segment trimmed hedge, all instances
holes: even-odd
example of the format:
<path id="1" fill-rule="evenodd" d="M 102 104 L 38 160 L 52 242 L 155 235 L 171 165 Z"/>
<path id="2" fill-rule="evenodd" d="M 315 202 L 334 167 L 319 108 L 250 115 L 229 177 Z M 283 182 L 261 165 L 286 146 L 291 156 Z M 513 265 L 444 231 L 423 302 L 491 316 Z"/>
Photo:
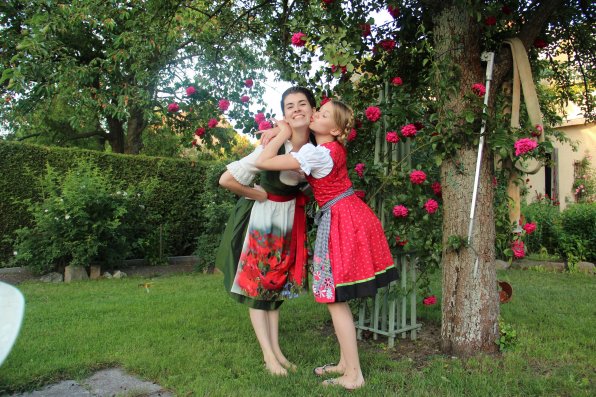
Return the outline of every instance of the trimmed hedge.
<path id="1" fill-rule="evenodd" d="M 195 251 L 197 242 L 204 236 L 214 239 L 225 223 L 221 218 L 221 213 L 215 221 L 211 207 L 212 198 L 216 195 L 218 202 L 228 208 L 225 204 L 234 202 L 233 195 L 221 191 L 217 184 L 217 177 L 224 167 L 224 163 L 194 163 L 189 160 L 115 154 L 71 148 L 58 148 L 11 142 L 0 141 L 0 224 L 0 262 L 4 263 L 13 255 L 12 242 L 15 229 L 31 225 L 32 218 L 27 209 L 26 200 L 41 201 L 42 195 L 39 179 L 45 171 L 47 163 L 60 174 L 82 162 L 92 162 L 126 186 L 133 186 L 144 180 L 155 179 L 157 184 L 149 210 L 161 220 L 154 228 L 162 228 L 162 251 L 163 256 L 174 255 L 188 255 Z M 209 198 L 208 202 L 203 198 Z"/>

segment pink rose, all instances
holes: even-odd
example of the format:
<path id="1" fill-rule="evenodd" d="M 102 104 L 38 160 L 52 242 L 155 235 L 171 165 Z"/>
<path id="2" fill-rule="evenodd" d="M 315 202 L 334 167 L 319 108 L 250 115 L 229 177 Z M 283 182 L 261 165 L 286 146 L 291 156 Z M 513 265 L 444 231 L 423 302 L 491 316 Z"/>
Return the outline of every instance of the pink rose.
<path id="1" fill-rule="evenodd" d="M 435 295 L 431 295 L 423 299 L 423 305 L 428 306 L 430 306 L 436 304 L 437 300 Z"/>
<path id="2" fill-rule="evenodd" d="M 344 66 L 331 65 L 331 69 L 332 73 L 334 73 L 341 68 L 341 73 L 344 74 L 347 72 L 347 68 L 348 67 Z"/>
<path id="3" fill-rule="evenodd" d="M 484 22 L 486 26 L 492 26 L 496 25 L 497 20 L 496 17 L 492 16 L 489 16 L 485 18 Z"/>
<path id="4" fill-rule="evenodd" d="M 351 142 L 355 140 L 357 136 L 357 132 L 353 127 L 347 137 L 348 142 Z"/>
<path id="5" fill-rule="evenodd" d="M 230 101 L 226 99 L 220 99 L 218 105 L 219 109 L 223 112 L 227 111 L 230 105 Z"/>
<path id="6" fill-rule="evenodd" d="M 244 85 L 248 88 L 252 88 L 254 83 L 252 79 L 251 80 L 250 78 L 245 80 Z"/>
<path id="7" fill-rule="evenodd" d="M 395 47 L 396 46 L 396 42 L 393 40 L 387 39 L 379 42 L 380 47 L 384 50 L 388 52 L 392 51 Z"/>
<path id="8" fill-rule="evenodd" d="M 371 25 L 366 23 L 362 24 L 360 24 L 361 32 L 362 36 L 365 37 L 371 35 Z"/>
<path id="9" fill-rule="evenodd" d="M 208 121 L 208 126 L 209 128 L 213 128 L 217 126 L 218 122 L 218 120 L 214 118 L 213 118 Z"/>
<path id="10" fill-rule="evenodd" d="M 395 86 L 399 86 L 403 84 L 401 77 L 395 77 L 391 80 L 391 84 Z"/>
<path id="11" fill-rule="evenodd" d="M 400 15 L 400 11 L 398 7 L 396 6 L 388 5 L 388 11 L 393 18 L 396 18 Z"/>
<path id="12" fill-rule="evenodd" d="M 374 106 L 369 106 L 365 111 L 365 115 L 370 122 L 375 122 L 380 119 L 381 115 L 381 111 L 378 107 Z"/>
<path id="13" fill-rule="evenodd" d="M 547 43 L 544 39 L 540 38 L 536 38 L 533 44 L 535 48 L 542 49 L 546 47 L 547 45 Z"/>
<path id="14" fill-rule="evenodd" d="M 268 121 L 261 121 L 258 125 L 259 132 L 260 131 L 266 130 L 272 128 L 272 124 Z"/>
<path id="15" fill-rule="evenodd" d="M 401 132 L 404 137 L 412 137 L 416 135 L 417 131 L 417 130 L 414 124 L 409 124 L 401 128 Z"/>
<path id="16" fill-rule="evenodd" d="M 240 100 L 242 103 L 246 103 L 249 102 L 250 98 L 248 97 L 250 96 L 244 95 L 240 98 Z"/>
<path id="17" fill-rule="evenodd" d="M 472 89 L 473 93 L 479 97 L 483 97 L 485 95 L 486 91 L 484 84 L 480 83 L 476 83 L 472 85 Z"/>
<path id="18" fill-rule="evenodd" d="M 173 102 L 174 103 L 170 103 L 167 107 L 167 111 L 171 113 L 175 113 L 179 111 L 180 109 L 179 105 L 177 103 Z"/>
<path id="19" fill-rule="evenodd" d="M 520 139 L 514 143 L 515 153 L 516 157 L 524 154 L 535 149 L 538 145 L 536 141 L 532 139 L 527 138 L 524 138 Z"/>
<path id="20" fill-rule="evenodd" d="M 386 141 L 391 143 L 395 143 L 399 142 L 400 139 L 396 131 L 388 131 L 386 135 Z"/>
<path id="21" fill-rule="evenodd" d="M 512 242 L 511 247 L 514 257 L 520 259 L 518 258 L 522 258 L 525 256 L 525 252 L 524 245 L 523 241 L 517 240 L 516 240 Z"/>
<path id="22" fill-rule="evenodd" d="M 355 171 L 360 178 L 363 178 L 363 173 L 365 168 L 365 164 L 363 163 L 358 163 L 354 168 Z"/>
<path id="23" fill-rule="evenodd" d="M 436 212 L 437 211 L 439 206 L 437 202 L 433 199 L 428 199 L 424 205 L 423 205 L 427 213 L 432 214 Z"/>
<path id="24" fill-rule="evenodd" d="M 408 240 L 402 240 L 400 236 L 396 236 L 395 243 L 396 241 L 396 244 L 403 247 L 404 246 L 408 243 Z"/>
<path id="25" fill-rule="evenodd" d="M 266 120 L 265 114 L 260 112 L 255 115 L 254 119 L 257 124 L 259 124 L 264 121 Z"/>
<path id="26" fill-rule="evenodd" d="M 529 222 L 525 224 L 522 227 L 528 235 L 533 233 L 536 229 L 537 225 L 535 223 Z"/>
<path id="27" fill-rule="evenodd" d="M 200 127 L 195 130 L 195 135 L 201 137 L 205 134 L 206 130 L 204 129 L 206 128 Z"/>
<path id="28" fill-rule="evenodd" d="M 297 47 L 301 47 L 305 46 L 307 40 L 303 39 L 307 36 L 305 34 L 301 32 L 298 32 L 293 34 L 291 39 L 292 45 L 296 46 Z"/>
<path id="29" fill-rule="evenodd" d="M 431 186 L 431 190 L 432 189 L 434 194 L 438 196 L 440 196 L 442 193 L 442 187 L 440 183 L 441 182 L 433 182 Z"/>
<path id="30" fill-rule="evenodd" d="M 537 124 L 535 127 L 535 129 L 531 131 L 531 135 L 535 137 L 541 136 L 543 132 L 543 128 L 542 126 Z"/>
<path id="31" fill-rule="evenodd" d="M 410 181 L 414 184 L 422 184 L 426 179 L 426 175 L 423 171 L 419 170 L 415 170 L 410 173 Z"/>
<path id="32" fill-rule="evenodd" d="M 404 218 L 408 216 L 408 208 L 402 205 L 397 205 L 393 207 L 393 213 L 394 217 L 400 218 Z"/>
<path id="33" fill-rule="evenodd" d="M 186 88 L 186 94 L 187 96 L 191 96 L 195 94 L 196 92 L 196 88 L 194 86 L 190 86 Z"/>

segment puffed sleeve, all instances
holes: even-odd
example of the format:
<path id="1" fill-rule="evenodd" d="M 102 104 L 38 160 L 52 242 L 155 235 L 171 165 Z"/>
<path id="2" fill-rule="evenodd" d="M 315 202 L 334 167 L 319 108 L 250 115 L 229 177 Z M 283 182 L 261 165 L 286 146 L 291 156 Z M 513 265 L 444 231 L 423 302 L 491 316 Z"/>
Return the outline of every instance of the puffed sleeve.
<path id="1" fill-rule="evenodd" d="M 329 149 L 323 146 L 315 146 L 310 143 L 306 143 L 298 152 L 292 152 L 291 155 L 299 162 L 300 166 L 304 173 L 318 179 L 325 177 L 330 173 L 333 167 L 333 161 Z"/>
<path id="2" fill-rule="evenodd" d="M 247 186 L 251 184 L 254 179 L 256 175 L 260 170 L 255 166 L 257 160 L 260 154 L 263 150 L 263 146 L 259 145 L 253 152 L 241 159 L 233 162 L 227 165 L 227 169 L 231 174 L 234 178 L 237 181 L 241 184 Z"/>

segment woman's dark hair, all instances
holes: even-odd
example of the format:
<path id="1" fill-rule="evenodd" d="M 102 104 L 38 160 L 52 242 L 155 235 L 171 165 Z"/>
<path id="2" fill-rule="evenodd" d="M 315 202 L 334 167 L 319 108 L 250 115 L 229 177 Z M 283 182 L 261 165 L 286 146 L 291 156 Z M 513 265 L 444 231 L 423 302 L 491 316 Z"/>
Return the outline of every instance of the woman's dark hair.
<path id="1" fill-rule="evenodd" d="M 316 108 L 316 101 L 314 95 L 311 90 L 303 87 L 298 86 L 294 86 L 287 89 L 282 95 L 281 102 L 281 106 L 282 114 L 285 114 L 285 110 L 284 107 L 285 103 L 285 99 L 288 95 L 292 94 L 301 93 L 305 95 L 311 107 Z"/>

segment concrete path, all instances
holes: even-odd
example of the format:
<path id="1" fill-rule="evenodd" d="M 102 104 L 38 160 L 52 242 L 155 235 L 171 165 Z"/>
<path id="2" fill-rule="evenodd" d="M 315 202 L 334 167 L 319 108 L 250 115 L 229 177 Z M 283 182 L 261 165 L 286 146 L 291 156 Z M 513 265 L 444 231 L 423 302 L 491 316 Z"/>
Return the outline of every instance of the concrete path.
<path id="1" fill-rule="evenodd" d="M 155 383 L 144 381 L 127 374 L 122 370 L 117 368 L 99 371 L 90 377 L 80 382 L 72 380 L 66 380 L 59 383 L 47 386 L 40 390 L 32 392 L 12 395 L 11 397 L 142 397 L 173 397 L 174 395 Z"/>

